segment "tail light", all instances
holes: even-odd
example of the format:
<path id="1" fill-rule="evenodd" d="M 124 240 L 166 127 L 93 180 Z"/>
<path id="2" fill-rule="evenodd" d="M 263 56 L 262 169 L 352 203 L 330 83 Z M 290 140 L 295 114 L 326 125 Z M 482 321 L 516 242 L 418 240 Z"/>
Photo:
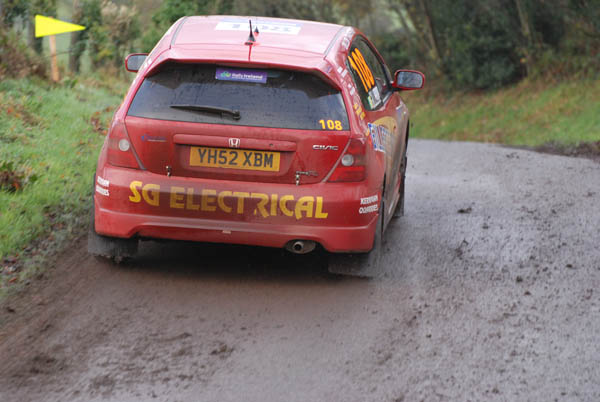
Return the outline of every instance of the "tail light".
<path id="1" fill-rule="evenodd" d="M 363 181 L 366 176 L 366 140 L 362 138 L 352 138 L 340 161 L 328 180 L 330 182 L 354 182 Z"/>
<path id="2" fill-rule="evenodd" d="M 107 159 L 109 164 L 116 166 L 137 169 L 141 168 L 127 132 L 123 120 L 115 119 L 108 133 L 107 148 Z"/>

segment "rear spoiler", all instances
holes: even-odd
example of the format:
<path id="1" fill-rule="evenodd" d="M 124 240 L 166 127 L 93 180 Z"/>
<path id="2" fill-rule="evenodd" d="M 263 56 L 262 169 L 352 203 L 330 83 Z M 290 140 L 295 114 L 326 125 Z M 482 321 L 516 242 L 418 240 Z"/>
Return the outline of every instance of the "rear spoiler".
<path id="1" fill-rule="evenodd" d="M 318 67 L 310 66 L 303 66 L 279 63 L 254 62 L 250 63 L 246 60 L 227 60 L 223 59 L 191 57 L 185 52 L 181 52 L 176 47 L 163 52 L 153 60 L 149 61 L 147 67 L 143 73 L 144 77 L 153 75 L 160 71 L 161 67 L 169 63 L 194 64 L 212 64 L 229 67 L 246 68 L 260 68 L 269 69 L 292 70 L 306 72 L 317 76 L 339 91 L 343 90 L 338 83 L 325 71 L 332 71 L 333 69 L 329 62 L 320 58 L 320 62 Z"/>

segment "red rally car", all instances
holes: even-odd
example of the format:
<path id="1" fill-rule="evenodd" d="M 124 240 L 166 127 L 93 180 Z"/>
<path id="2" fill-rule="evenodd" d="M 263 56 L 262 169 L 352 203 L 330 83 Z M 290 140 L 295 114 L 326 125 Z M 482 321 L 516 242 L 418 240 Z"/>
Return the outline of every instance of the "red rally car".
<path id="1" fill-rule="evenodd" d="M 331 253 L 330 271 L 369 275 L 379 264 L 382 235 L 391 218 L 402 213 L 407 142 L 409 134 L 408 111 L 398 91 L 420 89 L 426 80 L 420 72 L 399 69 L 393 77 L 372 43 L 356 28 L 301 20 L 220 16 L 181 17 L 165 34 L 150 54 L 130 54 L 125 61 L 127 70 L 138 73 L 115 115 L 100 154 L 95 175 L 93 220 L 88 243 L 90 253 L 118 259 L 136 254 L 138 239 L 169 239 L 279 247 L 295 253 L 310 253 L 318 244 Z"/>

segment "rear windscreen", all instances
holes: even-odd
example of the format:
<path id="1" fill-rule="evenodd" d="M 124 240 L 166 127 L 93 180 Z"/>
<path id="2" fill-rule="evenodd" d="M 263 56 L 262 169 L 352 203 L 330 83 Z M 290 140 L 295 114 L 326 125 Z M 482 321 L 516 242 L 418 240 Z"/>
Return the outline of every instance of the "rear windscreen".
<path id="1" fill-rule="evenodd" d="M 161 69 L 158 73 L 145 79 L 138 91 L 128 111 L 128 115 L 146 118 L 175 121 L 314 130 L 349 130 L 348 119 L 341 93 L 314 75 L 295 71 L 264 69 L 248 69 L 230 68 L 211 65 L 185 64 L 170 64 Z"/>

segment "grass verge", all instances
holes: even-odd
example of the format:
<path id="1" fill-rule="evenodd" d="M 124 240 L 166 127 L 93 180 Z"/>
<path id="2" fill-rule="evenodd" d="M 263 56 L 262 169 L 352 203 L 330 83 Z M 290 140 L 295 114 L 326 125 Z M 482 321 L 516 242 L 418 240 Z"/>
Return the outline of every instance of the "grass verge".
<path id="1" fill-rule="evenodd" d="M 0 85 L 0 153 L 0 301 L 8 289 L 17 287 L 42 268 L 48 255 L 63 247 L 87 224 L 93 174 L 97 155 L 102 142 L 112 113 L 116 108 L 126 90 L 126 83 L 107 77 L 91 77 L 84 79 L 65 79 L 61 85 L 54 85 L 38 79 L 3 80 Z"/>
<path id="2" fill-rule="evenodd" d="M 570 146 L 600 141 L 600 79 L 582 79 L 577 81 L 555 83 L 539 82 L 525 82 L 510 88 L 503 89 L 493 93 L 454 95 L 449 98 L 439 98 L 433 93 L 407 93 L 404 97 L 412 113 L 411 120 L 414 125 L 411 129 L 411 136 L 432 139 L 487 142 L 518 146 L 537 147 L 549 144 L 557 146 Z"/>

